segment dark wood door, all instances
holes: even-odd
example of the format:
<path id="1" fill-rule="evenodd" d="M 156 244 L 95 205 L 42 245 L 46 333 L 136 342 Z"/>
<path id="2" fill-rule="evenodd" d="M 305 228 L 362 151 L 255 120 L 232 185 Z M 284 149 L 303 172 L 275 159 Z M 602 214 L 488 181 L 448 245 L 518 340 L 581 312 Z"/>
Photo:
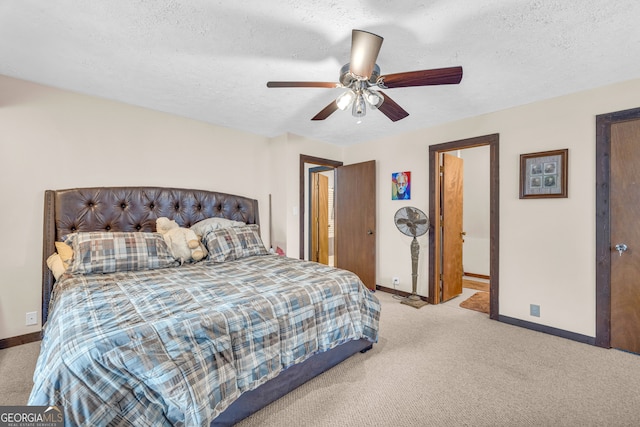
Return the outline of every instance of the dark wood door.
<path id="1" fill-rule="evenodd" d="M 311 232 L 311 237 L 312 241 L 310 259 L 323 264 L 328 265 L 329 259 L 329 220 L 328 178 L 320 173 L 312 173 L 311 213 L 312 217 Z"/>
<path id="2" fill-rule="evenodd" d="M 351 271 L 358 275 L 367 288 L 374 290 L 376 285 L 376 168 L 375 161 L 366 162 L 338 167 L 336 171 L 335 198 L 335 266 Z"/>
<path id="3" fill-rule="evenodd" d="M 442 219 L 442 281 L 441 302 L 446 301 L 462 293 L 463 263 L 462 257 L 463 243 L 463 160 L 455 156 L 444 153 L 443 157 L 442 180 Z"/>
<path id="4" fill-rule="evenodd" d="M 640 220 L 640 192 L 638 188 L 640 184 L 640 120 L 631 120 L 611 125 L 611 173 L 610 177 L 611 229 L 611 342 L 612 347 L 640 354 Z M 615 245 L 626 245 L 627 249 L 620 254 Z"/>

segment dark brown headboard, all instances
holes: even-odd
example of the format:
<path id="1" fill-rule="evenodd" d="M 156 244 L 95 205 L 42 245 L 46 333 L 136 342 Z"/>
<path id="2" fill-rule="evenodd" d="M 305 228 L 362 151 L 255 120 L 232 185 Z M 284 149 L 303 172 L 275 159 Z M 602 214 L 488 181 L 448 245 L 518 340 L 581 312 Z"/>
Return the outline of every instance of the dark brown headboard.
<path id="1" fill-rule="evenodd" d="M 155 231 L 156 218 L 167 217 L 174 220 L 181 226 L 189 227 L 199 221 L 211 217 L 221 217 L 244 222 L 250 224 L 259 224 L 258 205 L 257 200 L 241 196 L 202 190 L 154 187 L 96 187 L 45 191 L 44 210 L 43 245 L 42 322 L 43 326 L 48 316 L 48 307 L 54 282 L 54 278 L 46 264 L 46 260 L 55 250 L 55 241 L 60 240 L 62 236 L 79 231 L 139 231 L 150 232 Z"/>

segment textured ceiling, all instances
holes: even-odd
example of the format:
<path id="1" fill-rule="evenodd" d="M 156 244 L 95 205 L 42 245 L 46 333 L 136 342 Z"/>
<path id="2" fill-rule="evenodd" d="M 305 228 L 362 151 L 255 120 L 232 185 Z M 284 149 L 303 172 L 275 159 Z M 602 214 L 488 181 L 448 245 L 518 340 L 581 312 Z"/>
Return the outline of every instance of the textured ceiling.
<path id="1" fill-rule="evenodd" d="M 230 1 L 196 0 L 0 0 L 0 74 L 145 107 L 270 137 L 289 132 L 321 141 L 346 145 L 413 130 L 617 82 L 640 77 L 640 3 L 636 0 L 343 0 Z M 342 92 L 338 89 L 300 88 L 266 88 L 268 80 L 338 81 L 340 67 L 349 61 L 352 28 L 366 30 L 385 37 L 377 62 L 383 74 L 460 65 L 465 69 L 461 84 L 390 89 L 386 92 L 411 115 L 394 123 L 378 111 L 370 111 L 359 125 L 349 112 L 338 111 L 322 122 L 309 120 Z"/>

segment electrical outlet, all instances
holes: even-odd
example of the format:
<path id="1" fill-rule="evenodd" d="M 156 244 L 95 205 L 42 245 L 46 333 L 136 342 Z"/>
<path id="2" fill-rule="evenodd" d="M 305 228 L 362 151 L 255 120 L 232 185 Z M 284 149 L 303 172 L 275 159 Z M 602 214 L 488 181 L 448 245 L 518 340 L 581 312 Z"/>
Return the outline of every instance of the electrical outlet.
<path id="1" fill-rule="evenodd" d="M 397 277 L 393 277 L 392 280 L 392 282 L 394 286 L 398 286 L 400 282 L 399 283 L 399 278 Z"/>
<path id="2" fill-rule="evenodd" d="M 540 317 L 540 306 L 535 304 L 530 304 L 530 315 L 536 317 Z"/>
<path id="3" fill-rule="evenodd" d="M 35 325 L 38 323 L 37 320 L 37 312 L 27 312 L 26 315 L 26 322 L 25 324 L 26 326 Z"/>

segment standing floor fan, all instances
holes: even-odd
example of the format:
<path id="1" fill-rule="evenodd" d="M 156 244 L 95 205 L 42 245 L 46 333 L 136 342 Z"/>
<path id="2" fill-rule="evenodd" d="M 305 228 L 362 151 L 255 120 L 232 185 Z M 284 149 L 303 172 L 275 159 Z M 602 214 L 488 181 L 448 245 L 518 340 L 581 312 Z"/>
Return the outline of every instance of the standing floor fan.
<path id="1" fill-rule="evenodd" d="M 413 237 L 411 244 L 412 276 L 412 294 L 401 301 L 402 304 L 410 305 L 415 308 L 420 308 L 428 304 L 417 295 L 417 271 L 420 246 L 416 238 L 423 235 L 428 232 L 430 224 L 428 216 L 422 211 L 414 207 L 404 207 L 395 212 L 394 221 L 399 231 L 408 236 Z"/>

